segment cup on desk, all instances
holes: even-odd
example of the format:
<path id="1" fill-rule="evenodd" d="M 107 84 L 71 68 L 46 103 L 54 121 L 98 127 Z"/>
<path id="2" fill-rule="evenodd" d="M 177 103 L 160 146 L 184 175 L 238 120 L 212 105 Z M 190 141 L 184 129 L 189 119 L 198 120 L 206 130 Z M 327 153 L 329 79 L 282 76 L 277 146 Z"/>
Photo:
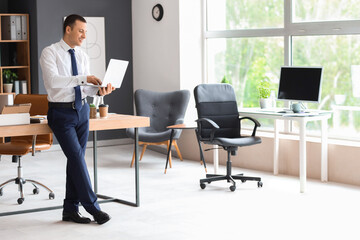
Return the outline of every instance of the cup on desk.
<path id="1" fill-rule="evenodd" d="M 92 119 L 96 118 L 97 111 L 97 107 L 96 109 L 95 105 L 90 104 L 90 118 Z"/>
<path id="2" fill-rule="evenodd" d="M 301 103 L 293 103 L 291 106 L 291 110 L 295 113 L 299 113 L 303 112 L 303 109 Z"/>
<path id="3" fill-rule="evenodd" d="M 100 118 L 107 118 L 108 114 L 108 105 L 106 104 L 102 104 L 100 105 L 99 106 Z"/>

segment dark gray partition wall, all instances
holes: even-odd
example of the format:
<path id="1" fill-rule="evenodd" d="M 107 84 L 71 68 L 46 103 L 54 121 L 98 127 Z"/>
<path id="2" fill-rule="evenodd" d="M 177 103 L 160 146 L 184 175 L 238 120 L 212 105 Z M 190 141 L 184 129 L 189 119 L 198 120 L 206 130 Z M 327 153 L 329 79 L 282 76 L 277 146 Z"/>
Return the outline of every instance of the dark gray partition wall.
<path id="1" fill-rule="evenodd" d="M 109 110 L 111 112 L 126 114 L 133 114 L 133 106 L 132 99 L 133 88 L 132 49 L 132 33 L 131 10 L 131 0 L 51 0 L 9 0 L 7 7 L 5 3 L 3 8 L 8 7 L 8 11 L 13 13 L 20 12 L 30 14 L 31 75 L 32 93 L 46 93 L 43 82 L 41 70 L 39 64 L 39 59 L 42 49 L 47 46 L 60 40 L 62 36 L 62 24 L 64 16 L 74 13 L 87 17 L 105 17 L 106 65 L 112 57 L 113 58 L 128 60 L 130 61 L 121 89 L 118 89 L 110 95 L 105 97 L 104 102 L 110 105 Z M 115 130 L 111 131 L 103 131 L 98 134 L 98 139 L 110 139 L 121 138 L 126 136 L 123 130 Z"/>

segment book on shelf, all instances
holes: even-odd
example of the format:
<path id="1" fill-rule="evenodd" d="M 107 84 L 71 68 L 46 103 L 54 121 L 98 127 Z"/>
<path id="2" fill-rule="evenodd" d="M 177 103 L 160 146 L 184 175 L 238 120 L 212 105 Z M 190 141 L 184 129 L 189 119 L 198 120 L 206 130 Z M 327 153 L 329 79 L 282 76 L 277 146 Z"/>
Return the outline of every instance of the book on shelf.
<path id="1" fill-rule="evenodd" d="M 15 40 L 17 39 L 16 32 L 16 17 L 18 16 L 3 16 L 1 20 L 2 26 L 1 25 L 2 33 L 2 39 L 5 40 Z"/>
<path id="2" fill-rule="evenodd" d="M 20 82 L 21 81 L 18 80 L 14 81 L 14 88 L 15 94 L 19 94 L 20 92 Z"/>
<path id="3" fill-rule="evenodd" d="M 21 16 L 21 26 L 22 38 L 20 39 L 25 40 L 29 39 L 28 38 L 27 29 L 27 16 Z"/>
<path id="4" fill-rule="evenodd" d="M 16 40 L 21 40 L 22 38 L 22 34 L 21 23 L 22 19 L 21 21 L 21 16 L 15 16 L 15 24 L 16 36 Z"/>
<path id="5" fill-rule="evenodd" d="M 19 92 L 22 94 L 27 94 L 27 81 L 25 80 L 21 80 L 19 81 L 20 83 L 20 87 Z"/>

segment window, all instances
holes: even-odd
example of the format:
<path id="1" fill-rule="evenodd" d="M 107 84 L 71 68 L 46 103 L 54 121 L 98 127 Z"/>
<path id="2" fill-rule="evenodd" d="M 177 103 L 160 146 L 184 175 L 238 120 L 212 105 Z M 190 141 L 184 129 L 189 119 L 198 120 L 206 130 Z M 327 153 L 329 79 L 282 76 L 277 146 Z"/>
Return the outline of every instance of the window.
<path id="1" fill-rule="evenodd" d="M 241 1 L 227 0 L 207 0 L 207 24 L 208 30 L 226 30 L 241 29 L 264 28 L 272 28 L 283 27 L 284 21 L 284 0 L 245 0 Z"/>
<path id="2" fill-rule="evenodd" d="M 358 0 L 319 0 L 293 0 L 293 18 L 294 22 L 308 22 L 329 21 L 350 20 L 354 20 L 359 19 L 360 5 Z"/>
<path id="3" fill-rule="evenodd" d="M 258 95 L 256 86 L 259 81 L 265 78 L 269 79 L 273 90 L 277 95 L 280 67 L 284 65 L 291 66 L 323 66 L 323 76 L 321 102 L 317 104 L 308 104 L 309 108 L 333 110 L 333 118 L 329 121 L 330 127 L 330 132 L 333 136 L 346 138 L 359 136 L 360 130 L 360 28 L 356 27 L 360 25 L 360 5 L 358 1 L 347 0 L 345 5 L 342 0 L 324 0 L 320 1 L 312 0 L 222 0 L 206 0 L 207 28 L 205 33 L 207 64 L 207 82 L 220 82 L 225 75 L 230 81 L 236 92 L 239 107 L 259 107 Z M 319 129 L 314 122 L 309 128 Z M 269 121 L 262 125 L 271 127 L 272 123 Z M 277 106 L 284 104 L 278 100 Z"/>

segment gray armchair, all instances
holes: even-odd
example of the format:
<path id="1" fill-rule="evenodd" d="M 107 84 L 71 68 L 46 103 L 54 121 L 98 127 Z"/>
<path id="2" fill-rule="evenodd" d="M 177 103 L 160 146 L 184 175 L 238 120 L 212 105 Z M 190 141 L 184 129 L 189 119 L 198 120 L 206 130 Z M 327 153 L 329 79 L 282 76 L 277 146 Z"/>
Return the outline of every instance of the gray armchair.
<path id="1" fill-rule="evenodd" d="M 150 127 L 142 128 L 138 128 L 139 145 L 143 145 L 143 147 L 140 159 L 141 160 L 148 145 L 167 145 L 167 149 L 171 148 L 170 143 L 170 138 L 171 130 L 166 128 L 168 126 L 183 123 L 183 119 L 188 105 L 190 94 L 189 90 L 183 90 L 171 92 L 156 92 L 140 89 L 135 92 L 135 101 L 136 111 L 138 116 L 146 116 L 150 118 Z M 177 145 L 177 141 L 181 134 L 181 129 L 176 129 L 174 135 L 173 142 L 180 160 L 182 160 L 182 156 Z M 129 137 L 134 139 L 134 129 L 127 129 L 126 132 Z M 172 167 L 171 158 L 170 154 L 169 161 L 170 167 Z M 134 153 L 133 155 L 131 165 L 132 168 L 134 161 Z"/>

